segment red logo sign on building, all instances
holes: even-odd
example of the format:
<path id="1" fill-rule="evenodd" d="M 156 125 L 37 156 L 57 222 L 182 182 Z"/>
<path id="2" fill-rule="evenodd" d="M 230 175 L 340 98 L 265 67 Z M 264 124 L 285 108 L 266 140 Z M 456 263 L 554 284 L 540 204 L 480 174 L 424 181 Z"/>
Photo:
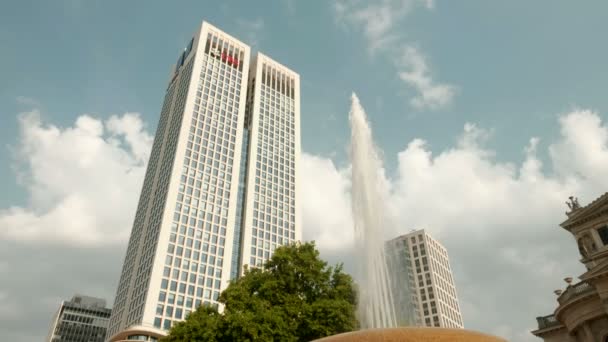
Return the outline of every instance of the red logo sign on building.
<path id="1" fill-rule="evenodd" d="M 238 59 L 235 59 L 237 58 L 226 54 L 226 52 L 223 52 L 221 56 L 222 60 L 222 61 L 226 62 L 230 65 L 233 65 L 234 67 L 238 67 L 239 63 Z"/>

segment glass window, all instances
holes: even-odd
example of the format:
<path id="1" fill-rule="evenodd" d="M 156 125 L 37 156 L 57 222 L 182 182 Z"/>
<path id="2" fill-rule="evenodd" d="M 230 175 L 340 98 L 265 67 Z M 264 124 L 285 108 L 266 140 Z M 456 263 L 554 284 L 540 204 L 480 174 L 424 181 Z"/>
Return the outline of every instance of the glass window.
<path id="1" fill-rule="evenodd" d="M 604 245 L 608 245 L 608 226 L 603 226 L 605 227 L 600 228 L 597 230 L 598 234 Z"/>

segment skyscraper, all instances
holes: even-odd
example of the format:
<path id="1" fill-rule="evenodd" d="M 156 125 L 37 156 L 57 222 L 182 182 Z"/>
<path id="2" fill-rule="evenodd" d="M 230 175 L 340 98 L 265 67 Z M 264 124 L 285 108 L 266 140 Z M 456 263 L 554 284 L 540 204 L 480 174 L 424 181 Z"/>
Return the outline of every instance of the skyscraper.
<path id="1" fill-rule="evenodd" d="M 178 59 L 171 73 L 118 287 L 108 335 L 112 336 L 129 327 L 148 327 L 156 333 L 170 328 L 173 322 L 182 320 L 201 304 L 215 304 L 221 291 L 235 278 L 242 274 L 244 265 L 257 266 L 269 258 L 276 247 L 299 240 L 301 235 L 298 197 L 297 168 L 300 151 L 300 114 L 299 75 L 259 52 L 250 62 L 250 47 L 204 21 Z"/>
<path id="2" fill-rule="evenodd" d="M 106 305 L 105 300 L 97 298 L 79 295 L 75 295 L 70 301 L 63 301 L 60 306 L 53 319 L 47 339 L 48 342 L 78 341 L 99 342 L 103 342 L 105 338 L 111 311 Z"/>
<path id="3" fill-rule="evenodd" d="M 453 328 L 463 328 L 463 323 L 457 297 L 456 289 L 446 249 L 423 230 L 417 230 L 391 240 L 386 243 L 386 252 L 389 266 L 392 267 L 394 280 L 392 290 L 395 303 L 398 323 L 405 324 Z"/>

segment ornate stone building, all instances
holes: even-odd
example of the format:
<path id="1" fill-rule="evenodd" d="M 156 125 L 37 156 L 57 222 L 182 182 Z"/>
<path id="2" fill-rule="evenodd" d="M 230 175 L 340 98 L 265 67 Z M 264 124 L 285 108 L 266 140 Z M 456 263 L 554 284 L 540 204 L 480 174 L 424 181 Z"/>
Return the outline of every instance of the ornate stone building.
<path id="1" fill-rule="evenodd" d="M 608 342 L 608 193 L 606 193 L 585 207 L 579 205 L 577 199 L 570 196 L 568 219 L 560 225 L 575 237 L 581 257 L 581 261 L 588 271 L 579 276 L 580 281 L 572 284 L 572 277 L 564 280 L 569 284 L 565 290 L 556 290 L 558 306 L 552 315 L 537 317 L 538 329 L 531 333 L 548 342 Z"/>

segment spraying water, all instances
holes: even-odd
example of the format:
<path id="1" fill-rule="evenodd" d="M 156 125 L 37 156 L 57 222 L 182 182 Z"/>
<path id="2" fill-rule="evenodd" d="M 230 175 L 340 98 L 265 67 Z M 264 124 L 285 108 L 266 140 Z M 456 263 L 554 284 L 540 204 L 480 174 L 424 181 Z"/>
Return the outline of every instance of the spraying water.
<path id="1" fill-rule="evenodd" d="M 352 206 L 355 229 L 356 262 L 359 267 L 359 318 L 362 329 L 396 327 L 396 321 L 395 314 L 384 252 L 384 237 L 383 230 L 385 218 L 383 210 L 385 203 L 385 197 L 381 189 L 381 180 L 380 176 L 381 162 L 378 152 L 373 143 L 371 131 L 364 111 L 354 92 L 351 98 L 350 122 L 352 132 L 351 139 L 352 185 Z"/>

